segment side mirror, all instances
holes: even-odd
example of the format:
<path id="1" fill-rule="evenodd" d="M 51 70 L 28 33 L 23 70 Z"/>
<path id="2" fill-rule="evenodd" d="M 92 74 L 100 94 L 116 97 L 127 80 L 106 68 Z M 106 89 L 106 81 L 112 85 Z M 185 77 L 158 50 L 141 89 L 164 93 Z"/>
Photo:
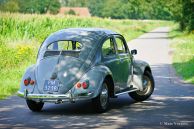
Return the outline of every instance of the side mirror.
<path id="1" fill-rule="evenodd" d="M 135 49 L 131 50 L 131 54 L 134 55 L 138 54 L 137 53 L 137 51 L 138 50 Z"/>

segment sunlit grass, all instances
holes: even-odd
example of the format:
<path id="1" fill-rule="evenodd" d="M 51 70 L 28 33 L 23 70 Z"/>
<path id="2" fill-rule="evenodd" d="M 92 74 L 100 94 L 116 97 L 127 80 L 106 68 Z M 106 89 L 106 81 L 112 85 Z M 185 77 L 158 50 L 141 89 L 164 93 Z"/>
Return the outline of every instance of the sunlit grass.
<path id="1" fill-rule="evenodd" d="M 82 18 L 74 16 L 50 15 L 25 14 L 13 13 L 0 13 L 0 72 L 0 99 L 4 98 L 13 94 L 19 89 L 20 80 L 24 72 L 27 67 L 35 62 L 38 49 L 40 45 L 48 35 L 58 30 L 66 28 L 75 27 L 94 27 L 107 28 L 115 31 L 124 35 L 127 40 L 128 41 L 135 38 L 140 35 L 153 29 L 160 26 L 164 26 L 172 24 L 171 22 L 154 20 L 148 20 L 144 21 L 140 20 L 117 20 L 97 18 L 96 17 L 88 18 Z"/>
<path id="2" fill-rule="evenodd" d="M 174 29 L 170 34 L 171 37 L 173 37 L 171 46 L 174 48 L 173 61 L 173 65 L 175 68 L 177 72 L 177 74 L 181 76 L 186 82 L 193 83 L 194 85 L 194 33 L 191 33 L 189 34 L 185 32 L 180 32 L 178 29 L 174 28 Z"/>

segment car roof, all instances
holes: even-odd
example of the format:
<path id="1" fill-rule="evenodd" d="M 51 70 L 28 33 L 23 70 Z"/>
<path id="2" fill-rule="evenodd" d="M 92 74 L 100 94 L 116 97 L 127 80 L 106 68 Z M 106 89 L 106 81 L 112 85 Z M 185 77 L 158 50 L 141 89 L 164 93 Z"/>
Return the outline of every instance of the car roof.
<path id="1" fill-rule="evenodd" d="M 47 37 L 47 39 L 45 40 L 43 44 L 45 45 L 45 46 L 50 44 L 50 43 L 61 40 L 68 40 L 77 41 L 82 43 L 86 43 L 87 45 L 92 43 L 93 45 L 96 42 L 98 42 L 105 37 L 109 36 L 107 35 L 117 34 L 119 34 L 115 32 L 107 29 L 101 28 L 66 28 L 68 29 L 63 29 L 53 33 Z"/>
<path id="2" fill-rule="evenodd" d="M 79 33 L 79 34 L 83 32 L 87 32 L 94 33 L 100 35 L 106 35 L 117 34 L 119 34 L 111 30 L 102 28 L 66 28 L 68 29 L 64 29 L 57 32 L 59 32 L 63 31 L 67 33 L 70 32 L 75 32 Z"/>
<path id="3" fill-rule="evenodd" d="M 83 52 L 82 52 L 80 57 L 84 59 L 86 59 L 83 57 L 87 57 L 90 55 L 94 55 L 92 54 L 98 47 L 99 43 L 101 43 L 100 41 L 107 37 L 107 36 L 115 34 L 119 34 L 115 32 L 107 29 L 99 28 L 66 28 L 68 29 L 63 29 L 53 33 L 47 37 L 43 43 L 42 44 L 40 49 L 42 50 L 40 51 L 45 51 L 48 45 L 57 41 L 67 40 L 80 42 L 83 46 L 82 51 L 85 51 Z"/>

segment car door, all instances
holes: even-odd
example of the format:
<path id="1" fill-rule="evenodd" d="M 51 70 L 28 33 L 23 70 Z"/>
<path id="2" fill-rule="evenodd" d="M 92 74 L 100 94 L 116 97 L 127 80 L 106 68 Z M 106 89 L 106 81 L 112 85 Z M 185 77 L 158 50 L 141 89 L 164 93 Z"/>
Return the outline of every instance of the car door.
<path id="1" fill-rule="evenodd" d="M 130 54 L 125 40 L 122 36 L 118 35 L 115 35 L 114 38 L 114 40 L 116 44 L 116 49 L 117 55 L 119 59 L 120 63 L 119 72 L 120 74 L 119 75 L 121 84 L 120 82 L 120 90 L 123 91 L 129 88 L 131 86 L 127 85 L 130 83 L 131 79 L 131 63 Z"/>
<path id="2" fill-rule="evenodd" d="M 117 67 L 120 67 L 120 60 L 118 56 L 116 54 L 116 50 L 113 38 L 113 36 L 111 37 L 109 37 L 103 42 L 101 52 L 102 50 L 101 54 L 102 52 L 102 61 L 106 67 L 107 66 L 110 69 L 113 75 L 114 84 L 115 86 L 115 90 L 113 91 L 118 92 L 119 92 L 120 88 L 119 90 L 120 86 L 119 85 L 120 78 L 118 72 L 119 74 L 119 68 Z"/>

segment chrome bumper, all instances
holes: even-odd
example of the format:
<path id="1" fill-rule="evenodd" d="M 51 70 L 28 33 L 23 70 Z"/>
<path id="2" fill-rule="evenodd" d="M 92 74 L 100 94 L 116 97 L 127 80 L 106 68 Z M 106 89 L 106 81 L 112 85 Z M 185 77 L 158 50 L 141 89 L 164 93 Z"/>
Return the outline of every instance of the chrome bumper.
<path id="1" fill-rule="evenodd" d="M 74 102 L 78 100 L 85 100 L 92 99 L 93 95 L 93 93 L 92 92 L 76 95 L 78 96 L 72 96 L 72 94 L 71 93 L 61 94 L 32 94 L 27 92 L 29 91 L 25 90 L 24 92 L 19 91 L 18 90 L 17 95 L 26 99 L 35 100 L 33 101 L 42 102 L 52 102 L 57 103 L 70 102 Z"/>

